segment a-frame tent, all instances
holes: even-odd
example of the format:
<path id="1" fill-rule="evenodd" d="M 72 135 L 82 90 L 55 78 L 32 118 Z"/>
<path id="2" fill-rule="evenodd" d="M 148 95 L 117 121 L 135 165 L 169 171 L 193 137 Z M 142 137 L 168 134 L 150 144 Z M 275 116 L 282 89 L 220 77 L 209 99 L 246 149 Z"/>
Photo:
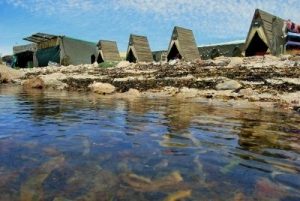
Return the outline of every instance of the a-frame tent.
<path id="1" fill-rule="evenodd" d="M 97 44 L 99 52 L 97 61 L 100 63 L 108 61 L 121 61 L 121 59 L 120 54 L 118 49 L 117 44 L 115 41 L 101 40 Z"/>
<path id="2" fill-rule="evenodd" d="M 153 62 L 153 58 L 152 54 L 147 37 L 143 36 L 140 36 L 131 34 L 129 40 L 129 42 L 126 56 L 126 60 L 130 62 L 136 63 L 137 62 Z"/>
<path id="3" fill-rule="evenodd" d="M 244 48 L 245 48 L 245 56 L 265 55 L 266 54 L 278 55 L 283 53 L 284 45 L 285 41 L 284 41 L 282 29 L 284 24 L 284 20 L 276 16 L 266 12 L 259 9 L 256 9 L 251 25 L 249 30 Z"/>
<path id="4" fill-rule="evenodd" d="M 192 31 L 193 30 L 191 30 L 176 26 L 173 31 L 170 42 L 167 55 L 168 60 L 177 59 L 183 59 L 187 61 L 192 61 L 200 58 L 200 54 L 199 53 L 194 35 Z"/>

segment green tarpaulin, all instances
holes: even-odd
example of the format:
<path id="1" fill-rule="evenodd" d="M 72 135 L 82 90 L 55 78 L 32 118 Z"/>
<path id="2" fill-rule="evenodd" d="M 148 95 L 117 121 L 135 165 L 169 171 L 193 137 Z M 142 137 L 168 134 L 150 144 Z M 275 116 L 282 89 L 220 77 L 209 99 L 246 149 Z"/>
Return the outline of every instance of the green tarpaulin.
<path id="1" fill-rule="evenodd" d="M 42 49 L 37 50 L 36 54 L 36 58 L 38 62 L 38 65 L 39 67 L 48 66 L 48 63 L 51 62 L 60 63 L 60 47 L 58 46 L 56 46 L 54 47 Z"/>

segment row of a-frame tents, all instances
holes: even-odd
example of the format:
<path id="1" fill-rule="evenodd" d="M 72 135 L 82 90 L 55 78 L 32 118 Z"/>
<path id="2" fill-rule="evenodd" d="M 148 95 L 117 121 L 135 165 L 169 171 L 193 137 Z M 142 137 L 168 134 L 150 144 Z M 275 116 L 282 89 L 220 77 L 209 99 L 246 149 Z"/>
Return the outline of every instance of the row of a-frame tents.
<path id="1" fill-rule="evenodd" d="M 248 34 L 245 42 L 203 46 L 197 47 L 196 41 L 192 30 L 179 27 L 174 27 L 169 44 L 168 50 L 162 51 L 151 52 L 150 46 L 147 37 L 130 34 L 128 48 L 126 54 L 126 60 L 130 62 L 147 62 L 177 59 L 183 59 L 187 61 L 191 61 L 199 58 L 206 59 L 213 58 L 219 56 L 242 56 L 243 51 L 246 56 L 262 55 L 267 54 L 277 55 L 285 53 L 290 47 L 287 45 L 292 44 L 291 49 L 295 48 L 299 50 L 300 42 L 292 42 L 283 37 L 284 31 L 288 32 L 288 30 L 284 30 L 284 20 L 278 17 L 261 10 L 257 9 L 254 14 Z M 14 47 L 14 54 L 16 58 L 16 63 L 19 67 L 34 66 L 47 66 L 51 61 L 62 65 L 74 65 L 94 63 L 96 61 L 99 63 L 107 61 L 120 61 L 121 59 L 116 41 L 99 40 L 98 44 L 71 38 L 64 36 L 59 36 L 41 33 L 38 33 L 24 39 L 33 43 L 29 45 Z M 297 39 L 297 34 L 291 35 Z"/>

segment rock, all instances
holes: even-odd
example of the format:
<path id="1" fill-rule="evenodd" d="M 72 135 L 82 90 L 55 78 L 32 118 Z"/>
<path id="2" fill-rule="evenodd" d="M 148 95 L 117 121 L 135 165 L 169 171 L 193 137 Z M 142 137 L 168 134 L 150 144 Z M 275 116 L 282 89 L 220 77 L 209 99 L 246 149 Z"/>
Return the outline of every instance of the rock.
<path id="1" fill-rule="evenodd" d="M 281 61 L 289 60 L 292 56 L 290 55 L 280 55 L 280 57 L 279 57 Z"/>
<path id="2" fill-rule="evenodd" d="M 105 95 L 106 94 L 111 94 L 115 92 L 116 90 L 116 88 L 112 85 L 111 84 L 98 82 L 95 82 L 87 87 L 93 92 L 99 94 Z"/>
<path id="3" fill-rule="evenodd" d="M 129 61 L 122 61 L 118 63 L 116 67 L 117 68 L 122 68 L 129 67 L 131 65 Z"/>
<path id="4" fill-rule="evenodd" d="M 239 192 L 237 193 L 236 193 L 233 199 L 233 201 L 246 201 L 246 197 L 243 193 Z"/>
<path id="5" fill-rule="evenodd" d="M 270 181 L 271 180 L 264 178 L 262 178 L 258 180 L 255 186 L 255 196 L 256 200 L 280 200 L 285 194 L 285 190 L 282 185 L 279 185 Z"/>
<path id="6" fill-rule="evenodd" d="M 192 191 L 190 190 L 187 190 L 183 191 L 179 191 L 171 194 L 163 200 L 166 201 L 174 201 L 183 200 L 185 198 L 191 197 Z"/>
<path id="7" fill-rule="evenodd" d="M 294 56 L 289 59 L 289 60 L 294 61 L 300 61 L 300 56 Z"/>
<path id="8" fill-rule="evenodd" d="M 92 67 L 98 67 L 100 65 L 96 62 L 95 61 L 92 65 Z"/>
<path id="9" fill-rule="evenodd" d="M 238 81 L 232 80 L 225 80 L 225 81 L 216 85 L 216 89 L 219 90 L 235 90 L 241 88 L 242 86 Z"/>
<path id="10" fill-rule="evenodd" d="M 179 89 L 174 87 L 166 86 L 168 87 L 164 87 L 163 90 L 167 95 L 171 95 L 172 96 L 176 95 L 179 91 Z"/>
<path id="11" fill-rule="evenodd" d="M 11 68 L 4 65 L 0 65 L 0 83 L 7 83 L 11 82 L 15 79 L 17 79 L 21 78 L 24 74 L 24 72 L 17 70 Z"/>
<path id="12" fill-rule="evenodd" d="M 228 67 L 237 67 L 241 66 L 241 65 L 243 62 L 243 58 L 241 57 L 231 57 L 230 60 L 230 64 L 229 62 Z"/>
<path id="13" fill-rule="evenodd" d="M 171 60 L 170 62 L 169 60 L 169 65 L 173 66 L 174 65 L 179 61 L 177 60 Z"/>
<path id="14" fill-rule="evenodd" d="M 24 81 L 22 84 L 25 89 L 43 89 L 45 87 L 44 82 L 41 78 L 37 77 L 33 78 L 32 78 Z"/>
<path id="15" fill-rule="evenodd" d="M 163 188 L 169 188 L 176 187 L 176 184 L 179 184 L 184 180 L 179 172 L 176 171 L 171 173 L 171 174 L 156 180 L 152 180 L 149 178 L 138 175 L 131 173 L 126 174 L 122 175 L 122 179 L 124 183 L 125 183 L 136 190 L 142 192 L 154 192 L 162 189 Z"/>
<path id="16" fill-rule="evenodd" d="M 139 97 L 141 94 L 139 90 L 135 89 L 128 89 L 130 90 L 126 92 L 126 95 L 135 97 Z"/>
<path id="17" fill-rule="evenodd" d="M 181 87 L 179 94 L 177 95 L 182 96 L 187 98 L 188 97 L 195 97 L 199 94 L 199 90 L 194 88 L 190 88 L 184 87 L 182 89 Z"/>
<path id="18" fill-rule="evenodd" d="M 43 75 L 39 77 L 43 80 L 45 88 L 50 88 L 62 90 L 67 88 L 68 86 L 67 84 L 62 82 L 61 80 L 63 80 L 67 78 L 67 76 L 59 72 L 60 73 L 54 73 L 47 75 Z"/>
<path id="19" fill-rule="evenodd" d="M 219 57 L 218 57 L 213 60 L 214 65 L 219 66 L 226 66 L 232 61 L 228 58 L 223 56 Z"/>
<path id="20" fill-rule="evenodd" d="M 29 179 L 24 183 L 21 186 L 20 199 L 21 201 L 38 200 L 43 200 L 43 194 L 42 189 L 43 183 L 51 173 L 54 170 L 59 168 L 64 165 L 65 159 L 63 156 L 58 156 L 51 159 L 39 167 L 34 173 L 30 175 Z"/>
<path id="21" fill-rule="evenodd" d="M 255 93 L 252 88 L 248 88 L 244 89 L 241 89 L 239 92 L 240 95 L 247 96 L 251 96 Z"/>
<path id="22" fill-rule="evenodd" d="M 280 61 L 280 58 L 272 55 L 265 55 L 264 58 L 264 62 L 271 61 Z"/>

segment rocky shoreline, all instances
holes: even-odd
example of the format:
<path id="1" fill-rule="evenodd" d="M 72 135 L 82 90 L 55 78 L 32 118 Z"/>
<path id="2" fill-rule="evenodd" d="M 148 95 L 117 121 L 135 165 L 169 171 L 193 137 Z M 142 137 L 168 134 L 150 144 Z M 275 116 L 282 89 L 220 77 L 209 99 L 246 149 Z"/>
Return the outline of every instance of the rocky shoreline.
<path id="1" fill-rule="evenodd" d="M 90 91 L 101 96 L 135 97 L 148 96 L 146 97 L 169 96 L 183 98 L 200 98 L 210 100 L 217 100 L 239 102 L 244 102 L 261 107 L 275 107 L 300 111 L 300 56 L 287 56 L 275 57 L 271 56 L 242 58 L 236 57 L 232 58 L 220 57 L 213 60 L 197 60 L 193 62 L 174 61 L 162 63 L 143 63 L 133 64 L 123 61 L 110 68 L 102 68 L 97 65 L 63 66 L 62 67 L 50 66 L 42 68 L 38 68 L 14 70 L 3 66 L 0 69 L 0 82 L 21 85 L 27 89 L 35 88 L 42 89 Z"/>

